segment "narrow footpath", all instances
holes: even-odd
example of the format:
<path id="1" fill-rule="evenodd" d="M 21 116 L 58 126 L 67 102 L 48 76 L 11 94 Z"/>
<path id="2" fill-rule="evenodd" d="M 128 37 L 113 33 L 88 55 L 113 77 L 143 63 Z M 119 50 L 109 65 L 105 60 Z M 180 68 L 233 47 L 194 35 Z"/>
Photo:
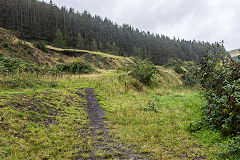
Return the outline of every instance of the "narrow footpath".
<path id="1" fill-rule="evenodd" d="M 95 95 L 94 94 L 94 90 L 91 88 L 86 88 L 85 91 L 85 95 L 83 95 L 79 92 L 76 93 L 81 97 L 86 99 L 86 109 L 88 113 L 88 119 L 90 120 L 88 128 L 90 132 L 88 133 L 91 140 L 92 147 L 91 149 L 90 158 L 83 158 L 79 157 L 79 159 L 104 160 L 105 159 L 116 159 L 137 160 L 146 160 L 151 159 L 148 155 L 144 154 L 138 154 L 134 149 L 134 147 L 127 146 L 116 140 L 113 140 L 109 135 L 104 123 L 105 121 L 104 116 L 104 112 L 101 106 L 99 105 Z"/>

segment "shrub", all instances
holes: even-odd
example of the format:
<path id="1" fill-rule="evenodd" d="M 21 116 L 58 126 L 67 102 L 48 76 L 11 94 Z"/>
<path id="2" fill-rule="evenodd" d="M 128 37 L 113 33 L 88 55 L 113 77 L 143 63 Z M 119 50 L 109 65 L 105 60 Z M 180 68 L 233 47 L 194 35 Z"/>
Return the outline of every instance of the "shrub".
<path id="1" fill-rule="evenodd" d="M 205 123 L 211 126 L 220 130 L 223 135 L 234 135 L 239 134 L 240 130 L 240 73 L 240 63 L 233 62 L 228 60 L 227 56 L 222 52 L 218 52 L 216 53 L 210 53 L 203 58 L 201 65 L 201 69 L 199 72 L 200 76 L 200 80 L 202 87 L 206 90 L 205 97 L 207 101 L 207 105 L 202 109 L 203 114 L 202 118 Z"/>
<path id="2" fill-rule="evenodd" d="M 45 67 L 41 67 L 34 63 L 30 61 L 26 61 L 19 58 L 12 58 L 8 57 L 0 56 L 0 72 L 3 73 L 16 73 L 17 71 L 20 72 L 29 72 L 33 73 L 36 72 L 38 74 L 43 74 L 50 73 L 54 74 L 58 72 L 58 70 L 53 68 Z"/>
<path id="3" fill-rule="evenodd" d="M 3 48 L 8 48 L 9 47 L 9 43 L 7 41 L 3 41 L 1 45 L 2 45 Z"/>
<path id="4" fill-rule="evenodd" d="M 34 51 L 30 48 L 29 47 L 26 51 L 26 54 L 32 54 L 33 52 Z"/>
<path id="5" fill-rule="evenodd" d="M 127 75 L 129 75 L 143 83 L 143 84 L 150 85 L 155 75 L 159 73 L 158 69 L 155 66 L 149 59 L 141 60 L 138 58 L 134 58 L 133 61 L 134 62 L 123 69 L 124 70 L 129 74 Z"/>
<path id="6" fill-rule="evenodd" d="M 48 49 L 46 47 L 46 43 L 43 41 L 35 41 L 37 42 L 33 42 L 33 45 L 44 52 L 48 52 Z"/>
<path id="7" fill-rule="evenodd" d="M 167 65 L 166 63 L 165 67 L 170 68 L 172 68 L 176 73 L 180 74 L 183 82 L 185 86 L 193 86 L 197 84 L 198 82 L 197 70 L 197 66 L 194 62 L 190 61 L 185 61 L 178 59 L 171 58 L 170 60 L 169 58 Z"/>
<path id="8" fill-rule="evenodd" d="M 62 63 L 57 65 L 56 68 L 61 72 L 76 74 L 83 73 L 85 74 L 90 73 L 95 71 L 96 70 L 92 68 L 91 65 L 88 64 L 83 62 L 71 62 L 73 63 L 65 64 L 67 63 Z"/>
<path id="9" fill-rule="evenodd" d="M 222 148 L 223 146 L 223 151 L 219 153 L 218 153 L 222 159 L 232 159 L 234 160 L 240 158 L 240 136 L 236 136 L 238 137 L 235 137 L 228 142 L 228 143 L 223 145 Z"/>

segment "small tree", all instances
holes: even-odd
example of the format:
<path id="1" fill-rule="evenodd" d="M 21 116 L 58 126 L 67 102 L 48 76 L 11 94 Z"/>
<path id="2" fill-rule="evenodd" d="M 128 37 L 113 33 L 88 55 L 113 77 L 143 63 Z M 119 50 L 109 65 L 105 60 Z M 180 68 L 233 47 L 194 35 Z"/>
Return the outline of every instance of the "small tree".
<path id="1" fill-rule="evenodd" d="M 96 51 L 98 51 L 98 47 L 95 39 L 93 39 L 91 43 L 91 50 Z"/>
<path id="2" fill-rule="evenodd" d="M 66 40 L 64 40 L 62 32 L 58 29 L 56 33 L 56 35 L 54 45 L 57 47 L 63 47 L 61 48 L 66 47 L 67 43 L 66 44 Z"/>
<path id="3" fill-rule="evenodd" d="M 141 48 L 136 48 L 138 47 L 134 46 L 133 51 L 133 56 L 136 57 L 142 58 L 142 57 L 141 54 L 142 56 L 141 52 Z"/>
<path id="4" fill-rule="evenodd" d="M 134 62 L 128 66 L 127 66 L 125 70 L 128 72 L 128 76 L 129 75 L 143 83 L 147 85 L 150 85 L 155 75 L 159 73 L 159 71 L 152 62 L 148 59 L 142 60 L 138 58 L 134 58 L 133 60 Z"/>
<path id="5" fill-rule="evenodd" d="M 104 49 L 103 45 L 101 41 L 99 41 L 98 49 L 101 51 L 105 50 Z"/>
<path id="6" fill-rule="evenodd" d="M 114 41 L 111 46 L 111 50 L 114 55 L 118 55 L 119 53 L 119 49 Z"/>
<path id="7" fill-rule="evenodd" d="M 108 52 L 108 53 L 112 51 L 112 47 L 109 41 L 107 41 L 106 44 L 106 52 Z"/>
<path id="8" fill-rule="evenodd" d="M 77 48 L 79 49 L 83 49 L 84 45 L 84 39 L 82 37 L 80 33 L 79 32 L 77 39 Z"/>

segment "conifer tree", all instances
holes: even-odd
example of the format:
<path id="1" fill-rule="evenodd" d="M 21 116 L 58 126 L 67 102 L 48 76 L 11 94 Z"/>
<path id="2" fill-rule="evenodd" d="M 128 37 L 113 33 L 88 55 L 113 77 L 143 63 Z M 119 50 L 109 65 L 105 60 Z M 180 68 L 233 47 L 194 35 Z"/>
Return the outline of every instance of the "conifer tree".
<path id="1" fill-rule="evenodd" d="M 99 41 L 98 49 L 101 51 L 104 51 L 103 45 L 101 41 Z"/>
<path id="2" fill-rule="evenodd" d="M 94 51 L 98 51 L 98 47 L 95 39 L 93 39 L 91 43 L 91 48 L 90 49 Z"/>
<path id="3" fill-rule="evenodd" d="M 84 40 L 79 32 L 77 39 L 77 48 L 79 49 L 83 49 L 84 47 Z"/>
<path id="4" fill-rule="evenodd" d="M 113 44 L 111 46 L 111 50 L 112 54 L 117 55 L 119 55 L 119 49 L 114 41 Z"/>
<path id="5" fill-rule="evenodd" d="M 56 33 L 56 35 L 54 45 L 57 47 L 61 47 L 62 48 L 66 47 L 66 40 L 64 40 L 62 32 L 58 29 Z"/>
<path id="6" fill-rule="evenodd" d="M 142 58 L 141 49 L 142 48 L 136 48 L 138 47 L 134 46 L 133 51 L 133 56 L 135 57 Z"/>

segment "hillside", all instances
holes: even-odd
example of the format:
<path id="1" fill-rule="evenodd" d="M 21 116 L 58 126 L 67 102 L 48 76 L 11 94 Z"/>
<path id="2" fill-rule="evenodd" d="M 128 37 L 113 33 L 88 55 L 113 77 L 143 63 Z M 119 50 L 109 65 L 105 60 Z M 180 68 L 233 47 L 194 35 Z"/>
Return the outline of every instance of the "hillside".
<path id="1" fill-rule="evenodd" d="M 238 60 L 238 56 L 240 55 L 240 49 L 237 49 L 229 51 L 230 54 L 233 59 Z"/>
<path id="2" fill-rule="evenodd" d="M 48 65 L 53 67 L 60 63 L 68 63 L 76 61 L 80 61 L 89 63 L 93 66 L 100 69 L 109 69 L 118 68 L 131 62 L 131 59 L 118 56 L 111 55 L 103 53 L 84 50 L 64 49 L 54 48 L 56 47 L 47 46 L 48 51 L 45 52 L 35 47 L 32 43 L 19 39 L 15 36 L 16 32 L 4 29 L 0 27 L 0 52 L 5 56 L 16 58 L 22 58 L 20 59 L 31 61 L 41 66 Z"/>
<path id="3" fill-rule="evenodd" d="M 56 44 L 59 47 L 64 48 L 78 48 L 84 50 L 98 50 L 102 52 L 126 57 L 137 56 L 143 58 L 149 58 L 155 65 L 162 65 L 167 63 L 168 59 L 175 58 L 191 61 L 200 62 L 202 55 L 217 44 L 213 44 L 196 40 L 187 40 L 179 38 L 175 39 L 172 39 L 160 33 L 151 33 L 148 31 L 142 31 L 127 24 L 119 25 L 106 18 L 102 18 L 96 15 L 92 15 L 86 11 L 80 14 L 80 11 L 76 11 L 72 8 L 68 9 L 64 6 L 60 8 L 55 5 L 53 0 L 50 4 L 44 1 L 30 0 L 0 0 L 0 27 L 17 31 L 19 36 L 22 39 L 35 40 L 43 40 L 52 45 L 56 40 L 57 37 L 61 39 L 63 43 Z"/>
<path id="4" fill-rule="evenodd" d="M 202 109 L 206 102 L 198 83 L 191 87 L 184 80 L 193 83 L 195 74 L 191 75 L 197 66 L 192 62 L 171 59 L 169 69 L 162 66 L 156 66 L 148 60 L 135 59 L 94 51 L 75 49 L 67 49 L 46 45 L 46 51 L 38 49 L 36 43 L 43 42 L 38 40 L 28 42 L 17 38 L 17 32 L 0 28 L 0 159 L 74 159 L 78 160 L 91 159 L 109 160 L 114 159 L 134 159 L 151 160 L 160 159 L 167 160 L 198 159 L 220 159 L 219 153 L 230 154 L 238 158 L 238 154 L 232 154 L 236 150 L 226 150 L 224 145 L 233 138 L 224 138 L 218 131 L 207 128 L 201 124 Z M 222 65 L 217 64 L 215 70 L 223 72 Z M 228 73 L 239 78 L 239 75 L 229 71 Z M 128 64 L 133 66 L 121 68 Z M 85 65 L 77 62 L 83 62 L 90 65 Z M 77 68 L 77 72 L 69 72 Z M 79 72 L 82 67 L 84 72 Z M 234 70 L 237 74 L 240 70 Z M 236 89 L 238 84 L 234 82 Z M 236 145 L 240 144 L 236 140 Z M 233 149 L 237 148 L 233 145 Z"/>

